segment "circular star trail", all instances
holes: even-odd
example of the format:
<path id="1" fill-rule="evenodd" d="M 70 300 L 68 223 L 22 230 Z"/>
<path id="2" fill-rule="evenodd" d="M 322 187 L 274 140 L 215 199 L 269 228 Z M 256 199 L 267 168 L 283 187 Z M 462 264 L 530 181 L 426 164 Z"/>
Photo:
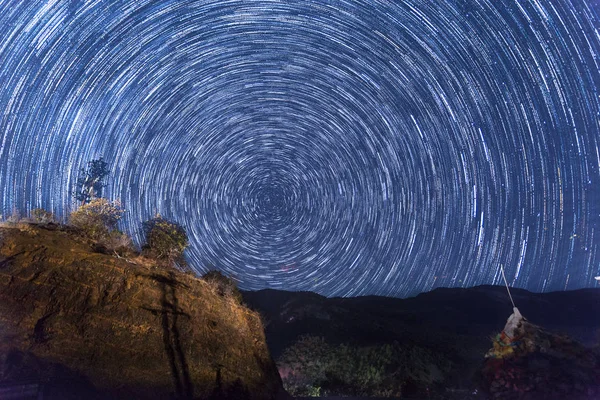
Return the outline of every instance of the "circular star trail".
<path id="1" fill-rule="evenodd" d="M 199 273 L 215 267 L 234 277 L 244 289 L 272 288 L 315 291 L 329 296 L 378 295 L 405 296 L 438 287 L 501 283 L 500 267 L 504 265 L 510 284 L 536 291 L 592 287 L 600 270 L 600 67 L 600 3 L 596 1 L 543 0 L 339 1 L 240 0 L 214 1 L 98 0 L 21 2 L 0 0 L 0 202 L 4 216 L 42 206 L 64 217 L 77 206 L 70 196 L 80 168 L 102 155 L 112 168 L 105 196 L 121 200 L 128 212 L 122 228 L 140 240 L 140 223 L 158 213 L 184 226 L 190 237 L 189 262 Z"/>

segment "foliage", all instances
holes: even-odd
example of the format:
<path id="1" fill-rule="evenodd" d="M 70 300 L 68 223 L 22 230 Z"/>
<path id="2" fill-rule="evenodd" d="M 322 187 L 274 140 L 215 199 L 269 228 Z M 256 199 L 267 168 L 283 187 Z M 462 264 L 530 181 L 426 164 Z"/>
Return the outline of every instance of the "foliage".
<path id="1" fill-rule="evenodd" d="M 6 220 L 6 222 L 15 224 L 21 221 L 21 214 L 18 209 L 14 208 L 11 214 Z"/>
<path id="2" fill-rule="evenodd" d="M 82 168 L 76 183 L 76 188 L 73 194 L 74 198 L 84 204 L 88 203 L 94 199 L 102 197 L 102 190 L 106 185 L 104 180 L 108 174 L 108 164 L 101 158 L 90 161 L 88 164 L 87 170 Z"/>
<path id="3" fill-rule="evenodd" d="M 237 303 L 242 304 L 242 295 L 238 288 L 236 284 L 233 280 L 217 270 L 210 270 L 202 276 L 202 279 L 211 284 L 211 285 L 217 292 L 220 296 L 227 297 L 234 299 Z"/>
<path id="4" fill-rule="evenodd" d="M 321 395 L 321 388 L 318 386 L 313 386 L 309 388 L 308 387 L 307 394 L 310 397 L 320 397 Z"/>
<path id="5" fill-rule="evenodd" d="M 346 344 L 330 345 L 321 337 L 303 336 L 293 345 L 287 348 L 277 362 L 286 390 L 294 396 L 310 396 L 317 387 L 321 395 L 353 396 L 400 396 L 404 388 L 411 382 L 428 385 L 442 380 L 441 370 L 450 370 L 449 362 L 444 357 L 436 358 L 434 354 L 427 350 L 397 343 L 373 346 L 357 347 Z"/>
<path id="6" fill-rule="evenodd" d="M 358 394 L 377 395 L 381 393 L 374 392 L 383 386 L 386 372 L 386 368 L 392 361 L 392 349 L 390 345 L 386 344 L 378 347 L 359 347 L 357 348 L 346 345 L 339 346 L 336 351 L 340 358 L 330 373 L 331 379 L 345 386 L 350 387 L 354 387 Z"/>
<path id="7" fill-rule="evenodd" d="M 108 237 L 100 243 L 105 246 L 108 251 L 116 254 L 119 256 L 126 256 L 130 255 L 135 252 L 133 242 L 131 238 L 126 234 L 120 231 L 115 229 L 109 233 Z"/>
<path id="8" fill-rule="evenodd" d="M 50 212 L 41 208 L 36 208 L 31 211 L 31 218 L 34 222 L 39 223 L 47 223 L 54 222 L 55 220 L 54 214 Z"/>
<path id="9" fill-rule="evenodd" d="M 333 362 L 333 348 L 327 344 L 324 338 L 306 335 L 300 338 L 294 345 L 287 348 L 279 360 L 278 365 L 283 381 L 285 389 L 293 396 L 312 396 L 316 388 L 321 392 L 321 385 L 327 381 L 326 374 Z"/>
<path id="10" fill-rule="evenodd" d="M 183 227 L 177 223 L 169 221 L 158 215 L 156 217 L 143 223 L 143 228 L 146 242 L 144 246 L 146 253 L 155 258 L 162 260 L 175 261 L 182 259 L 183 251 L 188 247 L 188 237 Z"/>
<path id="11" fill-rule="evenodd" d="M 112 202 L 104 198 L 96 198 L 78 208 L 70 214 L 69 221 L 71 225 L 79 229 L 90 239 L 97 241 L 110 239 L 112 233 L 117 227 L 118 222 L 122 217 L 125 212 L 118 201 Z"/>

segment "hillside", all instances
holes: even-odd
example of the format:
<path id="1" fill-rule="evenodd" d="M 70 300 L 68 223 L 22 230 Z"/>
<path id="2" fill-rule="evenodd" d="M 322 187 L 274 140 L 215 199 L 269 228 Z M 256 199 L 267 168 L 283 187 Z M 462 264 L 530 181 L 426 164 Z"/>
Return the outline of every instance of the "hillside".
<path id="1" fill-rule="evenodd" d="M 129 260 L 92 251 L 90 245 L 66 228 L 55 225 L 42 226 L 22 224 L 14 227 L 0 227 L 0 397 L 9 397 L 15 391 L 33 387 L 32 392 L 43 392 L 45 398 L 224 398 L 272 399 L 283 394 L 280 379 L 266 345 L 262 324 L 259 315 L 229 298 L 221 296 L 211 285 L 191 275 L 159 267 L 152 261 L 139 256 Z"/>
<path id="2" fill-rule="evenodd" d="M 379 375 L 359 387 L 352 387 L 350 392 L 374 393 L 375 387 L 386 385 L 385 376 L 392 374 L 396 380 L 403 380 L 404 393 L 411 393 L 416 396 L 427 396 L 426 390 L 451 390 L 457 393 L 472 393 L 478 385 L 481 366 L 496 334 L 501 331 L 513 309 L 504 287 L 481 286 L 472 288 L 439 288 L 412 298 L 402 299 L 371 296 L 352 298 L 326 298 L 310 292 L 290 292 L 271 290 L 243 293 L 245 302 L 264 316 L 268 344 L 273 356 L 278 362 L 286 388 L 290 389 L 289 375 L 299 366 L 292 353 L 300 350 L 318 355 L 325 348 L 338 353 L 351 348 L 358 368 L 367 361 L 376 364 L 382 359 L 389 360 L 377 367 Z M 600 338 L 600 289 L 593 289 L 539 294 L 513 288 L 513 297 L 522 314 L 530 321 L 553 333 L 564 333 L 589 347 L 597 345 Z M 356 377 L 346 371 L 338 379 L 355 386 Z M 333 375 L 340 366 L 334 361 L 326 361 L 334 365 L 322 375 Z M 340 393 L 349 388 L 338 382 L 331 385 Z M 390 348 L 393 360 L 389 361 Z M 414 353 L 406 360 L 407 353 Z M 414 370 L 423 370 L 415 375 Z"/>

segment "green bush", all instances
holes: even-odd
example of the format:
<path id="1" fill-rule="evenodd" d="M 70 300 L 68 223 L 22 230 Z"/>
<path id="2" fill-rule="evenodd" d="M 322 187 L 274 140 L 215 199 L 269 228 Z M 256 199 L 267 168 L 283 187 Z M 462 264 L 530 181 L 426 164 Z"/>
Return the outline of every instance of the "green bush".
<path id="1" fill-rule="evenodd" d="M 118 222 L 122 217 L 125 212 L 118 201 L 112 202 L 104 198 L 97 198 L 92 200 L 88 203 L 81 206 L 70 214 L 69 219 L 70 224 L 78 229 L 86 236 L 90 239 L 97 241 L 106 240 L 110 238 L 111 234 L 117 227 Z"/>
<path id="2" fill-rule="evenodd" d="M 332 358 L 333 354 L 333 347 L 326 343 L 325 338 L 307 335 L 301 337 L 295 344 L 285 349 L 283 354 L 278 361 L 278 365 L 285 389 L 293 396 L 310 396 L 315 392 L 315 388 L 319 388 L 320 394 L 322 384 L 327 382 L 327 372 L 331 369 L 331 365 L 335 362 Z"/>
<path id="3" fill-rule="evenodd" d="M 289 393 L 295 396 L 310 396 L 317 387 L 321 395 L 336 396 L 362 396 L 366 397 L 379 396 L 401 396 L 403 389 L 411 382 L 423 387 L 441 382 L 445 373 L 451 368 L 448 360 L 424 348 L 396 343 L 367 346 L 354 346 L 347 344 L 334 345 L 328 344 L 323 337 L 303 336 L 294 344 L 286 349 L 277 362 L 284 386 Z"/>
<path id="4" fill-rule="evenodd" d="M 161 260 L 166 260 L 171 262 L 176 261 L 182 261 L 184 251 L 188 245 L 188 237 L 183 227 L 177 223 L 171 222 L 158 215 L 156 217 L 143 223 L 143 229 L 145 237 L 145 244 L 143 248 L 146 254 L 154 258 Z"/>

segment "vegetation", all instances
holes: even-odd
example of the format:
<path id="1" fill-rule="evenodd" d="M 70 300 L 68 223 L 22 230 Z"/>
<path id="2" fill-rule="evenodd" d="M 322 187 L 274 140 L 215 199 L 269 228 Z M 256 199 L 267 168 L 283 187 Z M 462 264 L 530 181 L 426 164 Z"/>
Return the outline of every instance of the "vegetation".
<path id="1" fill-rule="evenodd" d="M 110 201 L 104 198 L 95 198 L 88 203 L 83 205 L 70 214 L 69 222 L 73 226 L 79 229 L 87 238 L 92 240 L 101 249 L 114 253 L 119 256 L 124 256 L 134 252 L 134 248 L 132 240 L 128 235 L 117 229 L 118 222 L 124 214 L 124 210 L 118 201 Z"/>
<path id="2" fill-rule="evenodd" d="M 76 187 L 72 194 L 77 201 L 81 202 L 79 208 L 69 214 L 68 224 L 76 229 L 87 240 L 92 242 L 96 250 L 103 252 L 108 251 L 119 256 L 130 256 L 136 252 L 131 237 L 118 230 L 118 222 L 123 218 L 124 210 L 119 201 L 111 201 L 102 197 L 102 191 L 106 184 L 106 179 L 109 172 L 107 162 L 102 158 L 89 161 L 86 168 L 82 168 L 76 183 Z M 164 261 L 181 266 L 186 266 L 182 254 L 189 244 L 187 234 L 182 226 L 158 215 L 152 219 L 143 223 L 143 228 L 145 243 L 142 248 L 144 255 L 159 261 Z M 6 219 L 5 224 L 16 224 L 20 222 L 32 222 L 42 224 L 47 224 L 56 221 L 55 216 L 50 212 L 41 208 L 31 209 L 30 218 L 23 219 L 16 207 L 11 215 Z M 206 275 L 206 280 L 214 284 L 219 294 L 223 296 L 231 296 L 241 303 L 241 296 L 233 281 L 222 275 L 209 274 Z"/>
<path id="3" fill-rule="evenodd" d="M 123 232 L 119 230 L 114 230 L 110 232 L 108 237 L 100 243 L 102 245 L 109 251 L 114 253 L 119 256 L 127 256 L 136 253 L 133 242 L 130 236 Z"/>
<path id="4" fill-rule="evenodd" d="M 24 224 L 22 229 L 0 228 L 0 255 L 9 261 L 2 265 L 2 273 L 9 278 L 0 280 L 1 299 L 0 304 L 2 348 L 0 352 L 0 369 L 7 379 L 31 379 L 41 382 L 60 382 L 62 386 L 50 395 L 46 390 L 43 398 L 66 399 L 106 398 L 245 399 L 268 399 L 278 390 L 280 381 L 269 354 L 260 317 L 258 313 L 218 295 L 209 285 L 193 276 L 166 268 L 156 269 L 158 263 L 141 257 L 124 260 L 96 253 L 74 228 L 52 229 L 36 224 Z M 93 393 L 72 394 L 63 389 L 63 382 L 83 388 L 93 388 Z M 43 344 L 47 362 L 33 355 L 31 343 Z M 24 322 L 39 315 L 51 315 L 34 327 Z M 91 386 L 88 379 L 101 382 L 103 386 Z"/>
<path id="5" fill-rule="evenodd" d="M 182 226 L 174 222 L 169 221 L 158 215 L 152 219 L 143 223 L 143 229 L 145 237 L 145 244 L 143 247 L 144 251 L 150 256 L 160 260 L 165 260 L 171 262 L 182 261 L 183 252 L 189 244 L 187 234 Z"/>
<path id="6" fill-rule="evenodd" d="M 41 208 L 36 208 L 31 211 L 31 218 L 33 222 L 40 223 L 48 223 L 55 222 L 55 218 L 53 214 L 53 213 Z"/>
<path id="7" fill-rule="evenodd" d="M 9 223 L 17 223 L 21 221 L 21 215 L 19 211 L 15 208 L 13 208 L 11 215 L 6 218 L 6 222 Z"/>
<path id="8" fill-rule="evenodd" d="M 119 202 L 115 201 L 112 202 L 104 198 L 97 198 L 92 200 L 88 203 L 83 205 L 71 213 L 69 219 L 70 224 L 80 230 L 90 239 L 97 241 L 110 239 L 113 231 L 116 231 L 118 222 L 122 218 L 124 211 Z"/>
<path id="9" fill-rule="evenodd" d="M 450 369 L 450 363 L 446 360 L 439 361 L 434 353 L 418 347 L 403 345 L 398 343 L 375 346 L 357 347 L 346 344 L 336 345 L 328 344 L 323 337 L 304 336 L 293 345 L 287 348 L 278 361 L 278 365 L 286 391 L 295 396 L 333 395 L 338 396 L 401 396 L 405 389 L 417 382 L 423 384 L 434 384 L 444 377 L 436 365 L 445 365 Z"/>
<path id="10" fill-rule="evenodd" d="M 294 345 L 287 348 L 278 363 L 279 370 L 286 390 L 293 396 L 313 396 L 317 393 L 321 393 L 321 387 L 327 380 L 327 374 L 333 361 L 331 357 L 332 353 L 332 347 L 327 344 L 324 338 L 311 336 L 302 336 Z"/>
<path id="11" fill-rule="evenodd" d="M 219 271 L 215 270 L 211 270 L 206 273 L 201 278 L 212 285 L 218 295 L 234 299 L 238 304 L 242 304 L 242 295 L 234 281 L 230 278 L 223 274 Z"/>
<path id="12" fill-rule="evenodd" d="M 73 195 L 76 200 L 80 201 L 82 205 L 91 202 L 93 199 L 102 197 L 102 189 L 106 186 L 105 179 L 108 174 L 108 164 L 101 158 L 90 161 L 87 169 L 82 168 L 79 175 Z"/>

